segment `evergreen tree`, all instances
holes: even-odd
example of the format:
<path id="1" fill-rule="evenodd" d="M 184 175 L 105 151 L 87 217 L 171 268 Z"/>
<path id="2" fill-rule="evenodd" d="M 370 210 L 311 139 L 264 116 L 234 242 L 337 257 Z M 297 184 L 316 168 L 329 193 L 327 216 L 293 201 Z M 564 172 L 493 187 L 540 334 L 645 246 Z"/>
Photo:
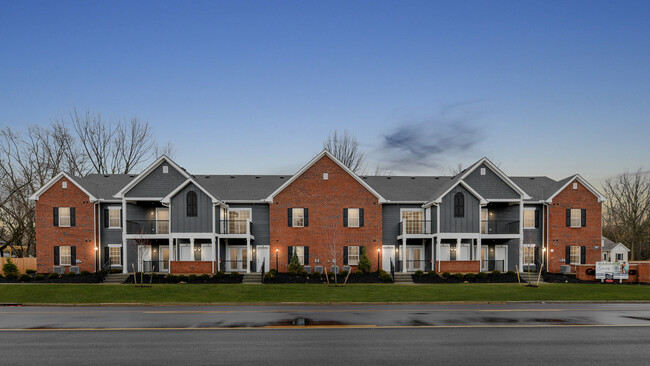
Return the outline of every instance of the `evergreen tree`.
<path id="1" fill-rule="evenodd" d="M 358 265 L 357 270 L 365 273 L 369 273 L 371 270 L 371 262 L 366 252 L 365 245 L 361 250 L 361 256 L 360 256 Z"/>

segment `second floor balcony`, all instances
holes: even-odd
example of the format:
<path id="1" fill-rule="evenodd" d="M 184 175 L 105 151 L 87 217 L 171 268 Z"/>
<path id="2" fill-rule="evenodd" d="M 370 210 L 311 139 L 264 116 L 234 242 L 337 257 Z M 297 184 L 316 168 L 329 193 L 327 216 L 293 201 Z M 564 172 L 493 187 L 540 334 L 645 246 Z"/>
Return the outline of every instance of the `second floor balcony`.
<path id="1" fill-rule="evenodd" d="M 481 220 L 481 234 L 491 235 L 498 234 L 519 234 L 520 220 Z"/>
<path id="2" fill-rule="evenodd" d="M 252 235 L 253 223 L 249 220 L 221 220 L 219 227 L 219 233 L 229 235 Z"/>
<path id="3" fill-rule="evenodd" d="M 398 237 L 405 236 L 417 237 L 420 236 L 427 236 L 433 234 L 432 225 L 431 220 L 404 220 L 399 223 L 399 232 Z"/>
<path id="4" fill-rule="evenodd" d="M 130 235 L 150 235 L 169 234 L 169 220 L 126 220 L 127 228 L 126 233 Z"/>

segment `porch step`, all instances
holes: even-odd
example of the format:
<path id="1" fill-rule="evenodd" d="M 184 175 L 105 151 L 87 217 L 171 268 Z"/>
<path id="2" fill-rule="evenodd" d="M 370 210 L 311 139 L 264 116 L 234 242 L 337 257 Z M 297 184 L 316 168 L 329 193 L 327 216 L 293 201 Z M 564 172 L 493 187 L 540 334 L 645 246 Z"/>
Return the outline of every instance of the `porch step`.
<path id="1" fill-rule="evenodd" d="M 540 272 L 521 272 L 520 271 L 519 276 L 522 282 L 529 282 L 533 284 L 536 284 L 538 279 L 539 273 Z M 544 283 L 543 278 L 544 277 L 540 277 L 540 284 Z"/>
<path id="2" fill-rule="evenodd" d="M 399 283 L 403 284 L 408 283 L 413 283 L 413 281 L 411 273 L 396 273 L 398 272 L 394 273 L 394 283 Z"/>
<path id="3" fill-rule="evenodd" d="M 245 273 L 243 274 L 242 283 L 245 284 L 261 284 L 261 274 L 259 273 Z"/>
<path id="4" fill-rule="evenodd" d="M 122 284 L 126 281 L 130 274 L 116 273 L 111 273 L 107 275 L 108 276 L 104 279 L 103 283 L 108 284 Z"/>

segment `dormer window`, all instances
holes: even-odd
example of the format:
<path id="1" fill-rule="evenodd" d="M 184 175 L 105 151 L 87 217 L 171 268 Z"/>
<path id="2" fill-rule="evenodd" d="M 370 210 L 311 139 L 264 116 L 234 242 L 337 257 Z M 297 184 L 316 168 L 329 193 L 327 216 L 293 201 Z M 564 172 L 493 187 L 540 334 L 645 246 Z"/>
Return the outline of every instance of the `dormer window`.
<path id="1" fill-rule="evenodd" d="M 195 191 L 189 191 L 186 195 L 186 213 L 188 217 L 193 217 L 197 216 L 197 195 Z"/>
<path id="2" fill-rule="evenodd" d="M 454 217 L 464 217 L 464 194 L 461 192 L 457 192 L 454 196 Z"/>

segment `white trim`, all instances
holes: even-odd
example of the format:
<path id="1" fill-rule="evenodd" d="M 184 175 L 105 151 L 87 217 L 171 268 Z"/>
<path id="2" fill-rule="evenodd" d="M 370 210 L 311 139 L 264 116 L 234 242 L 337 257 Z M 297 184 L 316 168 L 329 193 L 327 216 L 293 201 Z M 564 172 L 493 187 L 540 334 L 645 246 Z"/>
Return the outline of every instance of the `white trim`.
<path id="1" fill-rule="evenodd" d="M 328 151 L 324 150 L 316 156 L 274 192 L 266 198 L 266 202 L 272 203 L 274 197 L 282 191 L 293 182 L 306 171 L 317 162 L 325 156 L 329 157 L 332 160 L 338 165 L 347 173 L 351 176 L 378 199 L 379 203 L 385 203 L 386 201 L 383 197 L 362 179 L 341 162 Z"/>
<path id="2" fill-rule="evenodd" d="M 62 178 L 64 177 L 74 184 L 76 186 L 83 192 L 88 195 L 90 201 L 93 202 L 98 200 L 91 194 L 82 186 L 75 181 L 71 176 L 64 172 L 61 172 L 51 179 L 31 196 L 30 195 L 29 199 L 34 201 L 38 200 L 40 196 L 55 184 Z"/>
<path id="3" fill-rule="evenodd" d="M 164 198 L 162 197 L 126 197 L 123 200 L 126 202 L 149 201 L 160 201 Z"/>
<path id="4" fill-rule="evenodd" d="M 197 182 L 190 177 L 165 197 L 161 201 L 162 203 L 167 204 L 171 202 L 171 198 L 178 194 L 181 191 L 188 185 L 191 183 L 195 185 L 207 195 L 212 199 L 212 203 L 223 205 L 227 207 L 224 203 L 213 195 Z"/>
<path id="5" fill-rule="evenodd" d="M 347 227 L 352 228 L 357 228 L 361 227 L 361 209 L 359 208 L 347 208 L 348 212 L 347 219 Z M 357 222 L 355 226 L 351 225 L 350 224 L 350 210 L 356 210 L 357 214 Z"/>
<path id="6" fill-rule="evenodd" d="M 184 170 L 169 158 L 165 155 L 162 155 L 141 173 L 139 174 L 124 187 L 112 197 L 119 198 L 124 198 L 124 195 L 147 176 L 153 171 L 161 164 L 164 162 L 166 162 L 177 170 L 182 176 L 186 178 L 190 178 L 190 175 Z"/>
<path id="7" fill-rule="evenodd" d="M 465 182 L 462 179 L 460 180 L 454 184 L 434 201 L 434 203 L 439 204 L 442 202 L 442 198 L 445 196 L 455 188 L 459 184 L 463 186 L 464 188 L 478 199 L 479 199 L 481 205 L 485 205 L 489 202 L 485 199 L 472 188 Z"/>
<path id="8" fill-rule="evenodd" d="M 523 211 L 524 211 L 522 226 L 523 226 L 523 229 L 535 229 L 535 216 L 534 212 L 538 210 L 534 207 L 524 207 Z M 530 227 L 526 226 L 525 223 L 526 217 L 524 213 L 532 211 L 533 213 L 533 225 Z"/>
<path id="9" fill-rule="evenodd" d="M 258 200 L 224 200 L 221 202 L 226 203 L 247 204 L 268 204 L 265 199 L 260 199 Z"/>
<path id="10" fill-rule="evenodd" d="M 108 216 L 108 221 L 109 225 L 104 229 L 111 230 L 118 229 L 122 229 L 121 222 L 120 220 L 120 226 L 111 226 L 110 221 L 111 223 L 110 216 L 110 212 L 111 210 L 115 211 L 116 210 L 120 211 L 120 215 L 123 215 L 123 213 L 121 213 L 121 207 L 116 205 L 112 205 L 114 206 L 109 206 L 105 207 L 109 212 L 108 211 L 109 218 Z"/>
<path id="11" fill-rule="evenodd" d="M 552 203 L 553 198 L 556 196 L 572 183 L 577 180 L 579 182 L 589 190 L 593 194 L 598 198 L 598 202 L 603 202 L 607 199 L 583 178 L 578 174 L 576 174 L 570 179 L 558 190 L 551 196 L 545 201 L 548 203 Z"/>

